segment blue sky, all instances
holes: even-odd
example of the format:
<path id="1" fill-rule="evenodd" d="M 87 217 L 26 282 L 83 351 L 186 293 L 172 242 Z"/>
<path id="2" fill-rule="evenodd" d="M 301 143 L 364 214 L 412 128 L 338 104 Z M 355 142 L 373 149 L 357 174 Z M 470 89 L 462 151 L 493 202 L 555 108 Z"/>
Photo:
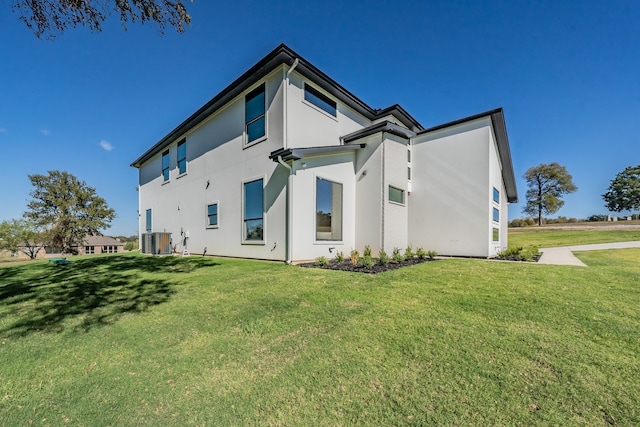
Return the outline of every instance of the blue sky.
<path id="1" fill-rule="evenodd" d="M 565 198 L 566 204 L 556 215 L 579 217 L 606 212 L 601 196 L 615 175 L 627 166 L 640 164 L 640 1 L 489 1 L 379 1 L 269 2 L 198 0 L 187 4 L 193 23 L 182 36 L 169 29 L 162 37 L 153 25 L 129 25 L 126 32 L 114 15 L 97 34 L 83 28 L 69 30 L 54 41 L 38 40 L 18 19 L 6 2 L 0 3 L 0 140 L 2 151 L 0 220 L 21 217 L 32 189 L 27 175 L 57 169 L 68 171 L 96 188 L 118 215 L 107 234 L 137 234 L 137 170 L 129 166 L 132 161 L 280 43 L 285 43 L 375 109 L 399 103 L 426 128 L 503 106 L 521 202 L 510 206 L 510 219 L 520 217 L 526 189 L 522 174 L 530 166 L 554 161 L 566 166 L 580 190 Z"/>

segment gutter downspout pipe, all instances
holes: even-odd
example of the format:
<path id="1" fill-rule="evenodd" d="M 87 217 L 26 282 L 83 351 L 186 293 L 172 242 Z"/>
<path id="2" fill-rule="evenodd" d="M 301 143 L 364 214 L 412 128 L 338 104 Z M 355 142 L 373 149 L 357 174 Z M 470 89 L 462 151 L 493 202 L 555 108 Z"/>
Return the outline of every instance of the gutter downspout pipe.
<path id="1" fill-rule="evenodd" d="M 280 164 L 289 170 L 289 174 L 287 184 L 286 202 L 285 204 L 286 216 L 285 221 L 286 225 L 285 234 L 285 264 L 291 264 L 292 240 L 291 226 L 292 214 L 291 216 L 292 205 L 291 200 L 293 172 L 292 166 L 288 164 L 281 158 L 283 157 L 279 155 L 277 159 Z"/>

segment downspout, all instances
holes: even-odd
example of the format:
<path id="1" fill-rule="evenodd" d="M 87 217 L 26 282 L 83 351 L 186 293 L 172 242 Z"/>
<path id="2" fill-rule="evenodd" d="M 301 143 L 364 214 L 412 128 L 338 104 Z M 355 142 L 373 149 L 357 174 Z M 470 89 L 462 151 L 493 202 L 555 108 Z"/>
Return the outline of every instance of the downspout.
<path id="1" fill-rule="evenodd" d="M 386 166 L 385 157 L 385 146 L 384 142 L 385 138 L 385 133 L 384 130 L 381 134 L 381 226 L 380 233 L 381 249 L 386 251 L 385 248 L 385 205 L 386 207 L 385 198 L 385 164 Z"/>
<path id="2" fill-rule="evenodd" d="M 284 99 L 284 117 L 283 122 L 284 120 L 283 127 L 283 148 L 286 149 L 288 148 L 288 96 L 289 76 L 297 66 L 299 62 L 299 58 L 296 58 L 293 63 L 289 70 L 285 74 Z"/>
<path id="3" fill-rule="evenodd" d="M 285 217 L 286 215 L 285 221 L 286 225 L 285 234 L 285 264 L 291 264 L 291 251 L 292 244 L 291 221 L 291 217 L 290 213 L 291 209 L 291 199 L 293 171 L 292 167 L 283 160 L 282 156 L 278 156 L 277 161 L 289 171 L 289 175 L 287 183 L 287 188 L 285 208 L 286 212 Z"/>
<path id="4" fill-rule="evenodd" d="M 282 156 L 278 156 L 278 162 L 289 170 L 289 176 L 287 182 L 286 204 L 285 235 L 285 259 L 286 264 L 290 264 L 293 244 L 292 227 L 292 220 L 293 216 L 292 209 L 292 196 L 293 172 L 292 167 L 282 160 Z M 284 85 L 283 132 L 283 148 L 288 150 L 288 95 L 289 77 L 299 63 L 299 59 L 295 58 L 294 62 L 286 72 Z"/>

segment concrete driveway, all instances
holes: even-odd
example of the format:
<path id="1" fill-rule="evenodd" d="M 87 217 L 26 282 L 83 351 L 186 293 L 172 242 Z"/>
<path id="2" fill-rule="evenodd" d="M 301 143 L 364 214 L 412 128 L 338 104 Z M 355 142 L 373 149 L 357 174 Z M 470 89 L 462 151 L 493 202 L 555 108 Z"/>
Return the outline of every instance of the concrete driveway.
<path id="1" fill-rule="evenodd" d="M 540 251 L 542 255 L 538 262 L 541 264 L 564 265 L 569 265 L 586 267 L 587 266 L 572 253 L 575 251 L 583 251 L 602 250 L 615 249 L 640 248 L 640 241 L 633 241 L 629 242 L 624 242 L 597 244 L 583 245 L 562 247 L 546 248 L 541 248 Z"/>

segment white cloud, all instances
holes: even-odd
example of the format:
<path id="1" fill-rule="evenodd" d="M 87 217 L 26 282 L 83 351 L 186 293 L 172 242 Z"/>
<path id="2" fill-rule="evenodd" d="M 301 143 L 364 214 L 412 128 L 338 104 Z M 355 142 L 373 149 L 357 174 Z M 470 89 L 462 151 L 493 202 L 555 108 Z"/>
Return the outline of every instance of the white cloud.
<path id="1" fill-rule="evenodd" d="M 109 152 L 113 150 L 114 148 L 112 145 L 112 144 L 105 140 L 100 141 L 100 145 L 104 150 Z"/>
<path id="2" fill-rule="evenodd" d="M 50 135 L 50 133 L 51 133 L 49 129 L 40 129 L 40 133 L 46 136 Z"/>

